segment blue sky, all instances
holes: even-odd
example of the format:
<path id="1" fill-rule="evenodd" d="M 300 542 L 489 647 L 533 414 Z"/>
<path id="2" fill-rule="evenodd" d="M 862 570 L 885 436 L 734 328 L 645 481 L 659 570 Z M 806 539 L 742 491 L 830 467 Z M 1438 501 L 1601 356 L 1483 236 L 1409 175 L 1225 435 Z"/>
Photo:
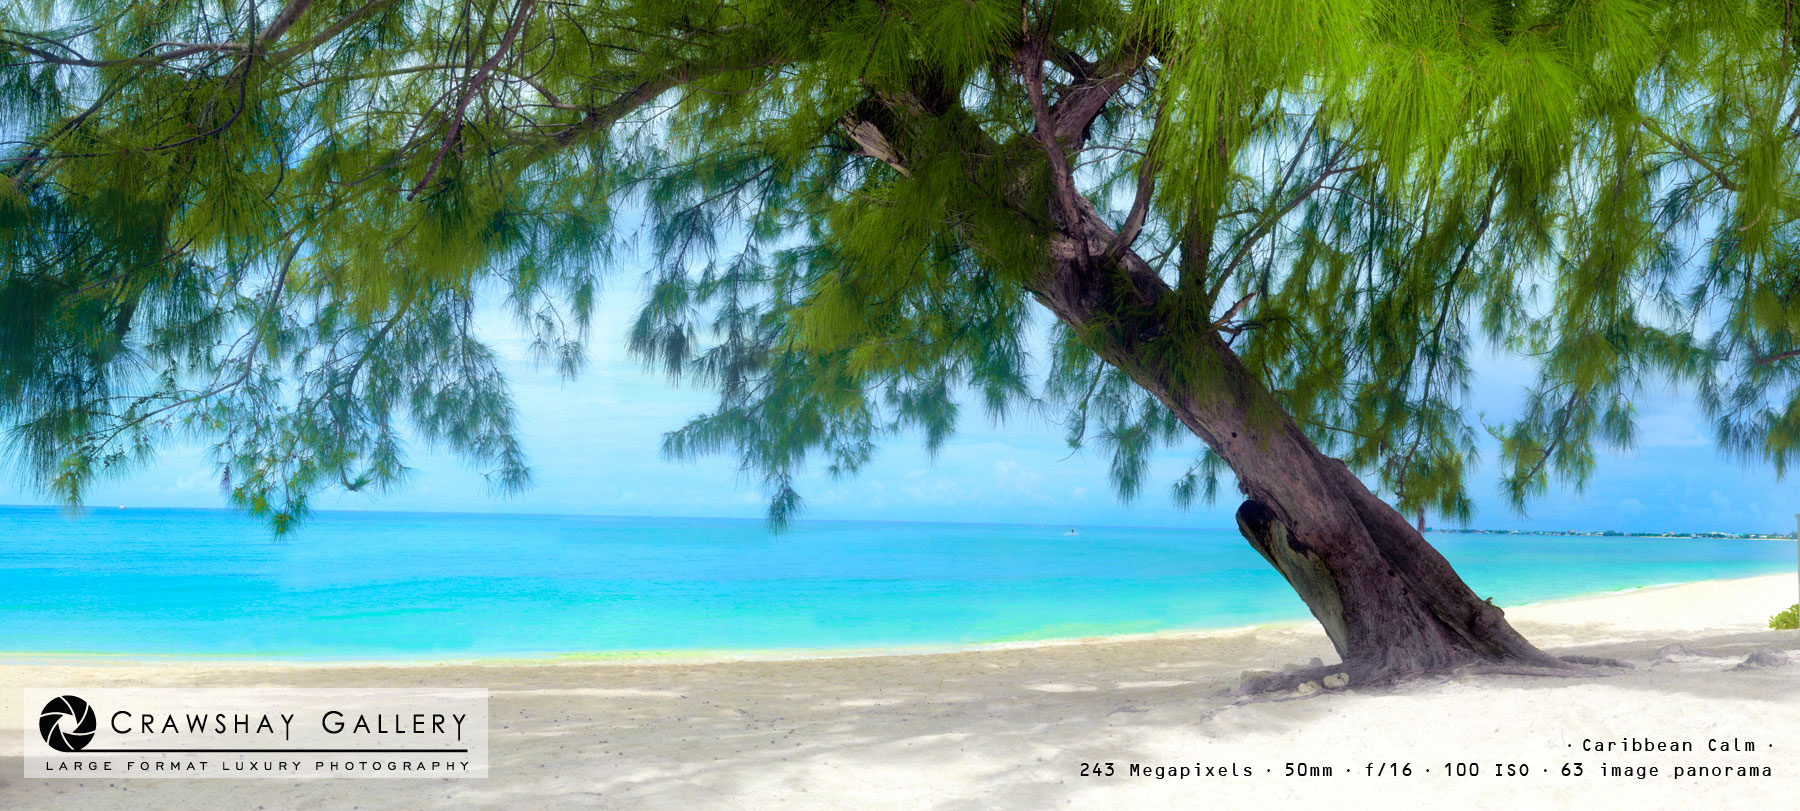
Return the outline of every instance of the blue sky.
<path id="1" fill-rule="evenodd" d="M 523 495 L 505 498 L 488 493 L 479 475 L 453 457 L 414 446 L 409 461 L 416 470 L 402 490 L 381 495 L 328 493 L 316 502 L 318 508 L 677 516 L 761 517 L 765 504 L 756 482 L 739 475 L 729 458 L 711 458 L 696 464 L 667 461 L 658 454 L 660 436 L 709 405 L 709 392 L 672 386 L 625 356 L 623 336 L 637 295 L 633 285 L 619 283 L 600 309 L 588 369 L 572 383 L 530 363 L 505 317 L 483 320 L 509 364 L 525 442 L 538 483 Z M 975 407 L 969 407 L 959 433 L 931 460 L 913 436 L 896 439 L 854 480 L 833 480 L 818 468 L 798 481 L 810 518 L 1111 525 L 1232 527 L 1234 485 L 1222 481 L 1220 502 L 1184 512 L 1169 502 L 1167 486 L 1191 460 L 1189 453 L 1168 451 L 1154 462 L 1155 480 L 1133 504 L 1120 504 L 1108 487 L 1106 458 L 1096 449 L 1069 454 L 1059 425 L 1026 413 L 996 427 Z M 1555 486 L 1521 517 L 1504 504 L 1491 467 L 1471 472 L 1477 510 L 1472 526 L 1505 528 L 1792 532 L 1800 503 L 1800 482 L 1776 480 L 1772 468 L 1726 459 L 1713 448 L 1706 425 L 1683 391 L 1657 391 L 1639 399 L 1641 442 L 1628 454 L 1604 454 L 1585 493 Z M 94 488 L 91 506 L 223 507 L 217 476 L 199 446 L 167 447 L 153 466 Z M 1472 406 L 1494 422 L 1514 414 L 1530 375 L 1528 366 L 1507 358 L 1484 357 L 1477 364 Z M 11 479 L 0 481 L 0 504 L 45 504 L 47 500 Z M 1490 440 L 1483 457 L 1495 456 Z"/>

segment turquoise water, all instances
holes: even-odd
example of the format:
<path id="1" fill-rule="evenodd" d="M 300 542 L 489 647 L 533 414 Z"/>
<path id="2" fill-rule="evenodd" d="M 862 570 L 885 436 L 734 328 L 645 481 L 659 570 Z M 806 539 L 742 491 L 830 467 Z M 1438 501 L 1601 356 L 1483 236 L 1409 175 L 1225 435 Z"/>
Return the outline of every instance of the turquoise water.
<path id="1" fill-rule="evenodd" d="M 1066 527 L 801 521 L 787 534 L 769 535 L 758 521 L 460 514 L 322 513 L 291 538 L 273 540 L 259 523 L 223 510 L 96 510 L 73 520 L 47 508 L 0 508 L 0 651 L 345 658 L 507 656 L 582 652 L 926 646 L 1240 625 L 1308 617 L 1304 605 L 1233 530 L 1085 528 L 1071 537 Z M 1792 542 L 1454 535 L 1430 537 L 1478 592 L 1503 605 L 1645 585 L 1795 571 Z"/>

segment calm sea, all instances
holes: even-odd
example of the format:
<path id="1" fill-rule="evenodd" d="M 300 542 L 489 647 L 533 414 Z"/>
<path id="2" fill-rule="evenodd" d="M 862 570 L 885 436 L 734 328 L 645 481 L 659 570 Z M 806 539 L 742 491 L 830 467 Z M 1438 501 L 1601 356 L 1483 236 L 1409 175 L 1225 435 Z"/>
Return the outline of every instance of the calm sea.
<path id="1" fill-rule="evenodd" d="M 506 656 L 588 652 L 925 646 L 1231 626 L 1308 617 L 1304 605 L 1234 531 L 1044 526 L 800 521 L 786 534 L 770 535 L 758 521 L 476 514 L 321 513 L 292 537 L 273 540 L 261 524 L 225 510 L 95 510 L 72 520 L 51 508 L 0 508 L 0 651 L 345 658 Z M 1504 605 L 1646 585 L 1795 571 L 1793 542 L 1434 535 L 1430 537 L 1479 593 Z"/>

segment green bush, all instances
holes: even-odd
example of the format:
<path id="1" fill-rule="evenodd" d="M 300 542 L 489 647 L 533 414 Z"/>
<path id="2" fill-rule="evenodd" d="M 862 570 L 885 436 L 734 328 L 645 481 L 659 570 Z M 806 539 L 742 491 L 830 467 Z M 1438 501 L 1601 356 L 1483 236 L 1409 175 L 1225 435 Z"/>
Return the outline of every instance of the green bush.
<path id="1" fill-rule="evenodd" d="M 1800 629 L 1800 604 L 1796 604 L 1771 617 L 1768 624 L 1771 629 L 1786 630 Z"/>

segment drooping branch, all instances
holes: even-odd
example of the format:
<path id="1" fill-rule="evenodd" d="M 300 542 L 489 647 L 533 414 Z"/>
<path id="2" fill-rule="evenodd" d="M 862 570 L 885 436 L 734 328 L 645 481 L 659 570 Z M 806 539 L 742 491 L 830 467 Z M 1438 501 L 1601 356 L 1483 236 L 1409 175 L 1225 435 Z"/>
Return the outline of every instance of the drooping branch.
<path id="1" fill-rule="evenodd" d="M 1272 229 L 1290 212 L 1318 192 L 1332 176 L 1364 170 L 1366 165 L 1341 167 L 1336 165 L 1350 148 L 1347 142 L 1328 156 L 1318 175 L 1307 185 L 1297 190 L 1280 206 L 1266 211 L 1237 241 L 1237 247 L 1222 268 L 1220 279 L 1215 282 L 1215 298 L 1217 285 L 1222 285 L 1225 278 L 1229 276 L 1243 260 L 1254 245 Z"/>
<path id="2" fill-rule="evenodd" d="M 148 151 L 162 151 L 177 148 L 212 137 L 231 127 L 244 112 L 248 99 L 247 70 L 259 55 L 277 63 L 312 50 L 335 37 L 374 10 L 397 0 L 375 0 L 340 19 L 311 39 L 272 55 L 267 52 L 313 5 L 314 0 L 291 0 L 251 43 L 241 42 L 195 43 L 157 42 L 130 59 L 93 60 L 82 57 L 60 57 L 14 40 L 5 43 L 55 64 L 78 67 L 107 68 L 131 66 L 153 68 L 184 57 L 205 53 L 238 54 L 226 79 L 238 86 L 238 103 L 225 122 L 202 132 L 152 147 Z M 53 134 L 22 155 L 5 158 L 1 162 L 40 164 L 71 157 L 97 157 L 101 153 L 84 153 L 76 155 L 45 154 L 54 142 L 89 119 L 137 76 L 133 75 L 109 83 L 91 106 L 64 121 Z M 24 187 L 38 169 L 28 165 L 19 176 L 19 186 Z M 62 42 L 48 39 L 73 54 L 74 49 Z M 178 46 L 152 56 L 151 51 L 166 46 Z"/>
<path id="3" fill-rule="evenodd" d="M 552 144 L 559 147 L 570 146 L 585 135 L 606 131 L 636 111 L 652 103 L 665 93 L 707 77 L 730 71 L 769 68 L 781 64 L 784 58 L 774 53 L 745 64 L 716 64 L 697 61 L 684 62 L 659 71 L 656 75 L 631 86 L 610 102 L 585 110 L 580 120 L 571 125 L 556 131 L 550 138 Z"/>
<path id="4" fill-rule="evenodd" d="M 1459 257 L 1443 286 L 1444 296 L 1430 334 L 1432 346 L 1425 373 L 1422 379 L 1419 401 L 1422 406 L 1428 404 L 1442 353 L 1444 335 L 1456 297 L 1456 285 L 1469 266 L 1478 246 L 1486 235 L 1493 222 L 1493 213 L 1500 196 L 1502 175 L 1497 172 L 1490 183 L 1487 195 L 1483 203 L 1482 215 L 1473 232 L 1466 240 Z M 1421 421 L 1404 456 L 1396 467 L 1397 495 L 1404 498 L 1405 478 L 1413 460 L 1426 438 L 1425 426 Z"/>
<path id="5" fill-rule="evenodd" d="M 208 53 L 244 53 L 252 50 L 252 43 L 237 41 L 192 43 L 176 42 L 157 42 L 131 57 L 115 59 L 93 59 L 79 55 L 63 56 L 13 39 L 5 43 L 35 57 L 42 63 L 81 68 L 152 67 L 191 56 Z M 257 38 L 255 44 L 258 50 L 264 50 L 288 31 L 313 4 L 315 0 L 290 0 Z M 351 22 L 362 13 L 362 11 L 348 15 Z M 153 52 L 166 46 L 175 46 L 159 52 Z M 59 42 L 67 50 L 74 51 Z"/>
<path id="6" fill-rule="evenodd" d="M 185 44 L 160 53 L 140 55 L 126 58 L 99 60 L 77 56 L 73 57 L 61 56 L 21 42 L 14 41 L 6 44 L 35 57 L 41 63 L 70 67 L 95 68 L 107 68 L 137 66 L 155 66 L 179 59 L 204 53 L 240 53 L 248 49 L 248 44 L 241 42 L 225 42 Z M 154 48 L 173 43 L 158 43 Z"/>

